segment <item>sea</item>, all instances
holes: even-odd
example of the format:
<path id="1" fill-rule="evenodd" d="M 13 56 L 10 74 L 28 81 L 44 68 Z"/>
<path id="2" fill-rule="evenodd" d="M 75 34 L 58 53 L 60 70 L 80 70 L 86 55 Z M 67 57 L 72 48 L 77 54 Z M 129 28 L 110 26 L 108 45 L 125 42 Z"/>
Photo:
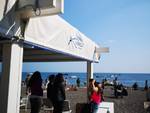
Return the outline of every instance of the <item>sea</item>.
<path id="1" fill-rule="evenodd" d="M 94 78 L 96 81 L 101 83 L 103 79 L 107 79 L 110 83 L 111 82 L 116 78 L 117 78 L 118 82 L 124 84 L 122 85 L 127 86 L 131 87 L 135 82 L 137 83 L 139 87 L 143 87 L 145 86 L 145 82 L 147 79 L 149 88 L 150 86 L 150 73 L 94 73 Z M 63 73 L 64 77 L 67 82 L 68 85 L 76 85 L 76 81 L 78 77 L 80 80 L 80 82 L 81 86 L 85 86 L 85 85 L 87 81 L 87 74 L 85 73 L 77 72 L 79 73 L 75 72 L 67 72 Z M 46 82 L 48 77 L 53 74 L 55 75 L 58 73 L 54 72 L 41 72 L 42 78 L 44 83 L 45 82 Z M 29 74 L 29 72 L 23 72 L 22 75 L 22 81 L 24 81 L 26 77 L 27 74 Z M 30 74 L 32 73 L 31 71 Z"/>

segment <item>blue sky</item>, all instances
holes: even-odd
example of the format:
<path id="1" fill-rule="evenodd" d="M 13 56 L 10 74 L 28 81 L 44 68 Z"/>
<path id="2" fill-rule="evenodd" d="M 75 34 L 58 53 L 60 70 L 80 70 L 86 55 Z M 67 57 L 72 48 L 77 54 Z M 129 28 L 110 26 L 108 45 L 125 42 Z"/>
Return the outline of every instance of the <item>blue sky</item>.
<path id="1" fill-rule="evenodd" d="M 94 72 L 117 72 L 122 73 L 126 72 L 127 73 L 131 72 L 136 73 L 150 73 L 150 44 L 150 0 L 93 0 L 65 0 L 65 9 L 64 14 L 61 15 L 64 19 L 74 26 L 87 36 L 96 42 L 100 45 L 105 47 L 105 46 L 110 48 L 110 52 L 106 54 L 102 54 L 99 64 L 94 64 Z M 33 63 L 35 64 L 27 63 L 23 64 L 23 71 L 32 71 L 36 70 L 54 72 L 86 72 L 86 63 L 74 62 L 65 63 L 61 62 L 62 63 Z"/>

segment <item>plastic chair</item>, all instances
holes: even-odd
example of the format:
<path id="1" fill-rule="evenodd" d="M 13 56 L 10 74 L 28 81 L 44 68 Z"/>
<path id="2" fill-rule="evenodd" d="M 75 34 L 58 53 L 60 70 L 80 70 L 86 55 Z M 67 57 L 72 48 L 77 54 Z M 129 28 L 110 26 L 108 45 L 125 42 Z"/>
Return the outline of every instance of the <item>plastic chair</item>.
<path id="1" fill-rule="evenodd" d="M 49 99 L 45 98 L 43 98 L 43 109 L 45 113 L 53 113 L 53 108 L 54 110 L 52 103 Z"/>
<path id="2" fill-rule="evenodd" d="M 64 103 L 63 108 L 63 112 L 61 113 L 71 113 L 72 111 L 70 108 L 70 101 L 69 100 L 65 100 Z"/>
<path id="3" fill-rule="evenodd" d="M 20 109 L 24 109 L 26 113 L 28 110 L 28 109 L 32 108 L 30 106 L 29 96 L 26 97 L 22 98 L 20 104 Z"/>

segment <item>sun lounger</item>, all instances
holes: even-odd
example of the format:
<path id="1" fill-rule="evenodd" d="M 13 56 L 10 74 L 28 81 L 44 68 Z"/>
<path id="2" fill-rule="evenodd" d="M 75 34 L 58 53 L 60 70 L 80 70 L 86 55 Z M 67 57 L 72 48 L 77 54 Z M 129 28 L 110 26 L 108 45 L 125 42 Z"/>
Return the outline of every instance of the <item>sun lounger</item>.
<path id="1" fill-rule="evenodd" d="M 43 109 L 44 113 L 53 113 L 53 111 L 54 109 L 52 104 L 50 100 L 46 98 L 43 98 L 43 105 L 41 109 L 42 111 Z M 29 96 L 26 97 L 22 98 L 20 104 L 20 109 L 21 109 L 26 113 L 28 113 L 31 108 L 30 105 L 29 97 L 30 98 Z M 72 111 L 70 108 L 70 101 L 69 100 L 65 100 L 64 102 L 63 111 L 62 113 L 71 113 Z"/>
<path id="2" fill-rule="evenodd" d="M 53 113 L 53 108 L 54 110 L 52 103 L 49 99 L 45 98 L 43 98 L 43 109 L 45 113 Z"/>
<path id="3" fill-rule="evenodd" d="M 145 101 L 144 104 L 144 108 L 146 111 L 146 113 L 150 113 L 150 101 Z"/>
<path id="4" fill-rule="evenodd" d="M 53 111 L 54 109 L 52 104 L 50 100 L 46 98 L 43 98 L 43 109 L 45 113 L 53 113 Z M 62 113 L 70 113 L 73 111 L 71 110 L 70 109 L 70 101 L 69 100 L 65 100 L 64 102 L 63 111 Z"/>
<path id="5" fill-rule="evenodd" d="M 63 111 L 62 113 L 71 113 L 72 111 L 70 108 L 70 101 L 69 100 L 65 100 L 64 102 Z"/>
<path id="6" fill-rule="evenodd" d="M 28 109 L 32 108 L 30 106 L 29 96 L 26 97 L 22 98 L 20 104 L 20 109 L 24 110 L 25 112 L 26 113 L 27 113 Z"/>

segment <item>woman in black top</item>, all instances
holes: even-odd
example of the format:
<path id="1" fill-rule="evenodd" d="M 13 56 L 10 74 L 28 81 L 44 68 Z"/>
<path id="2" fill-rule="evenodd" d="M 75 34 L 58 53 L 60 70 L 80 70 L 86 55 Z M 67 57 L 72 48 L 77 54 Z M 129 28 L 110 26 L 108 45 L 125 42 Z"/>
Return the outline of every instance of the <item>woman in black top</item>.
<path id="1" fill-rule="evenodd" d="M 54 103 L 53 101 L 54 109 L 54 113 L 62 113 L 63 109 L 64 100 L 66 99 L 65 93 L 65 89 L 64 80 L 63 74 L 59 73 L 56 77 L 55 79 L 54 86 Z"/>
<path id="2" fill-rule="evenodd" d="M 42 103 L 43 91 L 42 86 L 42 82 L 41 73 L 39 71 L 35 71 L 37 72 L 34 72 L 29 81 L 29 87 L 28 87 L 30 92 L 31 92 L 30 98 L 31 108 L 31 113 L 39 113 L 40 111 L 40 110 Z"/>
<path id="3" fill-rule="evenodd" d="M 54 85 L 55 75 L 50 75 L 49 78 L 49 82 L 47 88 L 47 97 L 52 103 L 53 105 L 54 101 L 54 91 L 53 93 L 54 89 Z"/>

